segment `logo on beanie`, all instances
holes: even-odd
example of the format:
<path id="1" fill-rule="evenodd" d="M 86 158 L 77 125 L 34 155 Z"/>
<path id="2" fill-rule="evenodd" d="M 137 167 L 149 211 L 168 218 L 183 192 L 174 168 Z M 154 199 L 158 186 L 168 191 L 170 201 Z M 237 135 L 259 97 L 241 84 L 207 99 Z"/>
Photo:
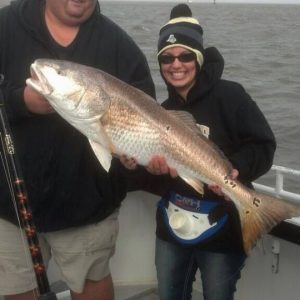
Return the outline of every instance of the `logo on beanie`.
<path id="1" fill-rule="evenodd" d="M 173 44 L 174 43 L 177 41 L 174 35 L 172 34 L 171 34 L 166 41 L 167 42 L 169 42 Z"/>

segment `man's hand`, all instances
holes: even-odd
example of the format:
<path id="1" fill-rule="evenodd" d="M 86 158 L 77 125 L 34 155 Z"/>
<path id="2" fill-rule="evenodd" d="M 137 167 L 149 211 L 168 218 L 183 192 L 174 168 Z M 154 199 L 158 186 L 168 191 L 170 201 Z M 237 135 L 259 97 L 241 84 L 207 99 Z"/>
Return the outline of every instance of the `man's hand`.
<path id="1" fill-rule="evenodd" d="M 207 186 L 209 187 L 208 188 L 215 193 L 220 196 L 222 196 L 227 200 L 231 200 L 222 192 L 221 187 L 215 184 L 211 184 Z M 238 177 L 239 173 L 240 172 L 236 169 L 232 169 L 230 176 L 231 179 L 236 179 Z"/>
<path id="2" fill-rule="evenodd" d="M 156 155 L 152 157 L 147 167 L 146 168 L 148 171 L 149 172 L 154 175 L 164 175 L 168 174 L 173 178 L 177 177 L 178 175 L 177 170 L 168 166 L 164 157 L 159 155 Z"/>
<path id="3" fill-rule="evenodd" d="M 125 155 L 121 155 L 123 156 L 120 156 L 120 160 L 124 167 L 125 167 L 130 170 L 134 170 L 136 169 L 138 164 L 137 165 L 137 161 L 133 158 L 129 157 Z"/>
<path id="4" fill-rule="evenodd" d="M 47 114 L 52 113 L 55 111 L 46 99 L 31 88 L 27 85 L 24 90 L 24 101 L 27 108 L 30 112 L 38 114 Z"/>
<path id="5" fill-rule="evenodd" d="M 168 174 L 173 178 L 177 177 L 178 175 L 177 171 L 173 168 L 171 168 L 168 166 L 164 157 L 159 155 L 154 155 L 151 159 L 148 165 L 147 167 L 146 165 L 146 170 L 153 175 L 164 175 Z M 121 163 L 128 169 L 133 170 L 137 168 L 137 161 L 133 158 L 131 158 L 123 154 L 120 158 Z"/>

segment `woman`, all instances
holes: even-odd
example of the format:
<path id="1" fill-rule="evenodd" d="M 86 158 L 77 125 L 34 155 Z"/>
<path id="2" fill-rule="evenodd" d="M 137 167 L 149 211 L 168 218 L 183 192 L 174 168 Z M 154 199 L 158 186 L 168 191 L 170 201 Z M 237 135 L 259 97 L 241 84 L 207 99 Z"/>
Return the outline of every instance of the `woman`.
<path id="1" fill-rule="evenodd" d="M 158 60 L 162 77 L 168 87 L 168 99 L 161 104 L 168 110 L 183 110 L 190 113 L 196 121 L 203 134 L 217 144 L 234 166 L 232 177 L 237 178 L 250 187 L 251 182 L 269 170 L 272 164 L 276 143 L 271 129 L 261 111 L 241 85 L 221 78 L 224 66 L 223 58 L 216 48 L 203 49 L 203 31 L 198 21 L 194 18 L 188 6 L 183 3 L 172 8 L 170 21 L 161 28 L 158 44 Z M 165 185 L 166 194 L 159 203 L 157 213 L 157 223 L 156 262 L 160 300 L 191 299 L 192 285 L 197 269 L 200 270 L 205 300 L 232 300 L 246 256 L 243 250 L 239 220 L 236 209 L 231 201 L 226 201 L 217 185 L 206 187 L 202 196 L 177 177 Z M 181 212 L 181 217 L 190 213 L 209 221 L 209 226 L 198 230 L 197 237 L 192 238 L 183 231 L 179 234 L 170 215 L 170 206 Z M 169 173 L 174 177 L 177 172 L 167 167 L 162 157 L 155 157 L 147 168 L 153 174 Z"/>

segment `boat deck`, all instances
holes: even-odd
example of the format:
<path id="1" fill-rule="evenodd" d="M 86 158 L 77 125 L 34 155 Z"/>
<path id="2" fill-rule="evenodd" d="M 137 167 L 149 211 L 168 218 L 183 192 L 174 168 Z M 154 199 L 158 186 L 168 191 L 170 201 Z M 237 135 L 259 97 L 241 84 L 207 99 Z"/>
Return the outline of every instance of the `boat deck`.
<path id="1" fill-rule="evenodd" d="M 135 286 L 115 286 L 115 300 L 159 300 L 156 287 L 152 285 L 139 285 Z M 56 282 L 51 286 L 51 290 L 57 294 L 57 300 L 67 300 L 71 299 L 70 296 L 69 291 L 67 291 L 65 285 L 61 282 Z M 200 292 L 194 290 L 193 295 L 193 299 L 202 300 L 204 299 Z M 0 300 L 4 300 L 4 298 L 0 295 Z"/>
<path id="2" fill-rule="evenodd" d="M 115 300 L 159 300 L 156 287 L 155 286 L 147 285 L 140 285 L 136 286 L 116 286 L 115 289 Z M 68 291 L 64 291 L 66 292 L 61 292 L 57 294 L 57 296 L 58 300 L 65 300 L 70 299 L 70 295 Z M 203 296 L 202 295 L 199 291 L 195 290 L 193 292 L 193 299 L 202 300 L 203 300 Z M 52 288 L 53 291 L 55 291 L 55 288 Z"/>
<path id="3" fill-rule="evenodd" d="M 155 285 L 128 285 L 124 286 L 115 286 L 115 300 L 160 300 L 157 293 L 157 289 Z M 51 290 L 56 293 L 58 300 L 65 300 L 70 299 L 70 295 L 65 284 L 61 281 L 57 281 L 51 285 Z M 202 300 L 203 298 L 202 294 L 199 291 L 195 290 L 193 292 L 193 299 Z"/>

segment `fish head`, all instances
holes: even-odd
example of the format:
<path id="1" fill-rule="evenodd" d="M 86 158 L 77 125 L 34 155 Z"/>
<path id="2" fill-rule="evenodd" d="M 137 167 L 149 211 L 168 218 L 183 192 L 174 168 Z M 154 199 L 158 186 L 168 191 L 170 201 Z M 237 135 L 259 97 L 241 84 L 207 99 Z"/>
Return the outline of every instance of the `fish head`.
<path id="1" fill-rule="evenodd" d="M 62 115 L 65 119 L 74 118 L 87 119 L 102 116 L 108 109 L 110 101 L 105 92 L 99 83 L 99 75 L 95 69 L 90 67 L 63 60 L 43 59 L 38 59 L 30 66 L 31 78 L 26 79 L 26 83 L 32 88 L 47 99 L 56 111 Z"/>

